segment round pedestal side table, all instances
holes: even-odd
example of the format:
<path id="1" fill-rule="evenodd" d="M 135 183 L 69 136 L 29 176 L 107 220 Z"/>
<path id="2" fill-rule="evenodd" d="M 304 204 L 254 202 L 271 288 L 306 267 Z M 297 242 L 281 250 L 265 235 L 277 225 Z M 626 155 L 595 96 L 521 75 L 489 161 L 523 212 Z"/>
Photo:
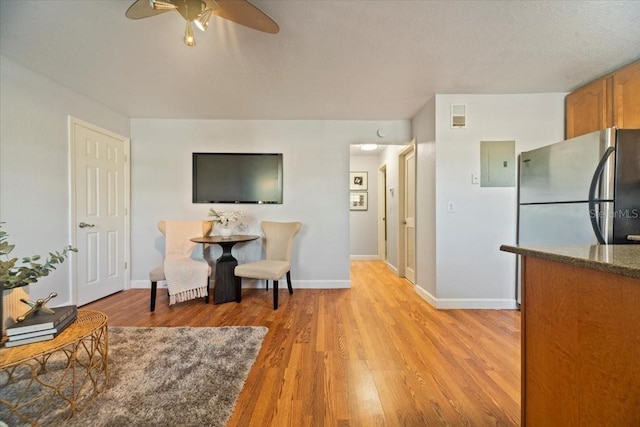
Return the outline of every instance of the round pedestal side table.
<path id="1" fill-rule="evenodd" d="M 107 316 L 97 311 L 79 309 L 76 320 L 52 340 L 8 348 L 0 348 L 0 419 L 9 425 L 24 424 L 36 425 L 42 420 L 54 416 L 57 421 L 71 418 L 73 414 L 83 409 L 100 393 L 107 387 L 109 374 L 108 367 L 108 341 Z"/>
<path id="2" fill-rule="evenodd" d="M 232 235 L 227 237 L 221 236 L 212 236 L 196 237 L 189 239 L 193 242 L 203 244 L 203 253 L 205 253 L 207 244 L 216 244 L 220 246 L 223 251 L 221 256 L 216 260 L 207 259 L 214 274 L 214 303 L 218 304 L 232 301 L 241 302 L 241 285 L 240 278 L 235 276 L 234 270 L 238 263 L 237 259 L 232 255 L 232 249 L 235 244 L 247 242 L 259 239 L 258 235 Z"/>

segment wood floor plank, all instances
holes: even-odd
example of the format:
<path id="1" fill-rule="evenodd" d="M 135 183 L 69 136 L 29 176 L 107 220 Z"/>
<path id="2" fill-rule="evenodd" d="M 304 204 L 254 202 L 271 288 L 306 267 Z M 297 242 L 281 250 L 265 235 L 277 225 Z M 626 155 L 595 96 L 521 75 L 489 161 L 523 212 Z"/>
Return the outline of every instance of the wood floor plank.
<path id="1" fill-rule="evenodd" d="M 232 415 L 228 426 L 399 426 L 520 425 L 520 313 L 512 310 L 436 310 L 419 297 L 411 284 L 391 273 L 385 263 L 378 261 L 353 261 L 351 267 L 352 289 L 318 290 L 294 289 L 293 296 L 281 290 L 279 310 L 272 310 L 272 292 L 261 289 L 244 289 L 241 303 L 209 304 L 196 300 L 169 306 L 166 290 L 159 290 L 155 313 L 149 313 L 149 291 L 136 289 L 118 293 L 84 307 L 106 312 L 112 326 L 267 326 L 269 330 Z"/>
<path id="2" fill-rule="evenodd" d="M 324 401 L 325 411 L 325 420 L 330 420 L 330 424 L 343 424 L 349 421 L 348 394 L 348 390 L 346 366 L 344 359 L 339 353 L 331 352 L 324 353 L 324 366 L 325 370 L 324 374 L 323 395 L 333 397 Z"/>
<path id="3" fill-rule="evenodd" d="M 365 360 L 352 360 L 347 362 L 347 374 L 349 401 L 348 399 L 350 418 L 353 423 L 356 419 L 360 425 L 367 426 L 382 426 L 386 425 L 384 412 L 376 386 L 372 372 Z"/>

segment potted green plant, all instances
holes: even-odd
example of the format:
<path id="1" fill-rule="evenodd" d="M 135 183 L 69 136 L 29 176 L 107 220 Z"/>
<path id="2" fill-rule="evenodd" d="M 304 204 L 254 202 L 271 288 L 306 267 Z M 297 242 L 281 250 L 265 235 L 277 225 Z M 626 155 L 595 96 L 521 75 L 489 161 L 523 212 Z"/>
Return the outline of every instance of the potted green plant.
<path id="1" fill-rule="evenodd" d="M 56 265 L 63 263 L 65 259 L 69 257 L 69 252 L 77 252 L 77 249 L 69 245 L 64 248 L 61 252 L 51 252 L 44 262 L 39 262 L 41 258 L 38 254 L 30 257 L 25 257 L 20 260 L 17 258 L 10 258 L 9 254 L 13 251 L 15 245 L 9 243 L 8 238 L 8 234 L 2 230 L 2 223 L 0 223 L 0 279 L 2 295 L 4 299 L 4 291 L 25 286 L 37 282 L 40 278 L 48 275 L 51 271 L 56 269 Z M 4 322 L 3 303 L 0 299 L 0 318 Z"/>

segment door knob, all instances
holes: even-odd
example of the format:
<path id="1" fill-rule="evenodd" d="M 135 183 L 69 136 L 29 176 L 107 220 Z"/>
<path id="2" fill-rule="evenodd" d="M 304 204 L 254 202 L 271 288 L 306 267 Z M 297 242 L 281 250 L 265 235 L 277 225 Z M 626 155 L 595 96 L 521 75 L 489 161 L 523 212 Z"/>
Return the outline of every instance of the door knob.
<path id="1" fill-rule="evenodd" d="M 84 228 L 89 227 L 91 228 L 95 226 L 94 224 L 89 224 L 82 222 L 80 222 L 79 227 L 80 228 Z"/>

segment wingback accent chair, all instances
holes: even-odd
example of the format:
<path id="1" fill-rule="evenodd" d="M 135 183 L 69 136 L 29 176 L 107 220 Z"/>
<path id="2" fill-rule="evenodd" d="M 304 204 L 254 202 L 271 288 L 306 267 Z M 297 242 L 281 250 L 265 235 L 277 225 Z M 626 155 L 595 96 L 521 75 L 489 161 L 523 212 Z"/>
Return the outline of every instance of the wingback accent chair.
<path id="1" fill-rule="evenodd" d="M 294 239 L 301 227 L 301 222 L 278 222 L 262 221 L 261 226 L 264 235 L 265 249 L 265 259 L 241 264 L 235 267 L 234 272 L 235 276 L 240 278 L 249 278 L 266 280 L 267 290 L 269 280 L 273 280 L 273 304 L 274 310 L 278 308 L 278 282 L 282 276 L 286 274 L 289 295 L 293 293 L 290 274 L 291 264 L 291 256 Z M 239 289 L 237 291 L 239 296 L 241 291 L 241 279 L 237 281 Z"/>
<path id="2" fill-rule="evenodd" d="M 155 310 L 155 306 L 157 293 L 157 282 L 166 280 L 164 264 L 154 268 L 150 271 L 149 276 L 151 283 L 150 308 L 151 313 Z M 202 224 L 198 227 L 195 223 L 193 227 L 199 229 L 201 228 L 203 236 L 207 236 L 211 233 L 212 227 L 212 221 L 194 221 L 192 222 Z M 167 221 L 158 221 L 158 228 L 162 234 L 166 236 Z M 211 268 L 209 267 L 208 275 L 209 279 L 208 287 L 210 288 L 210 284 Z M 205 303 L 209 302 L 208 292 L 205 298 Z M 166 255 L 170 248 L 165 248 L 165 258 Z"/>

